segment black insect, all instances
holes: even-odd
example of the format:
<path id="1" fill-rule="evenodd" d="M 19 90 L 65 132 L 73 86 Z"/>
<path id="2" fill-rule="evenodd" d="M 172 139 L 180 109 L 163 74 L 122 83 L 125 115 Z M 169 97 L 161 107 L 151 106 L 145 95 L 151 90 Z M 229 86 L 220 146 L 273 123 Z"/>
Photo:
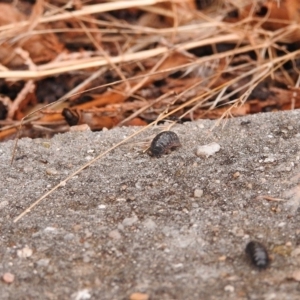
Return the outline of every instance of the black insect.
<path id="1" fill-rule="evenodd" d="M 64 108 L 62 112 L 62 114 L 66 121 L 70 126 L 73 126 L 78 125 L 80 118 L 79 113 L 77 111 L 69 109 L 70 108 Z"/>
<path id="2" fill-rule="evenodd" d="M 152 156 L 157 157 L 161 157 L 161 155 L 170 153 L 173 150 L 181 146 L 181 144 L 178 137 L 176 133 L 171 131 L 164 131 L 160 133 L 152 140 L 148 153 Z"/>
<path id="3" fill-rule="evenodd" d="M 247 245 L 245 251 L 248 255 L 252 262 L 256 267 L 260 269 L 264 269 L 268 267 L 270 261 L 267 250 L 266 249 L 262 244 L 256 241 L 250 241 Z"/>
<path id="4" fill-rule="evenodd" d="M 244 126 L 247 125 L 248 125 L 252 122 L 249 120 L 244 120 L 246 121 L 242 121 L 240 124 L 240 125 Z"/>

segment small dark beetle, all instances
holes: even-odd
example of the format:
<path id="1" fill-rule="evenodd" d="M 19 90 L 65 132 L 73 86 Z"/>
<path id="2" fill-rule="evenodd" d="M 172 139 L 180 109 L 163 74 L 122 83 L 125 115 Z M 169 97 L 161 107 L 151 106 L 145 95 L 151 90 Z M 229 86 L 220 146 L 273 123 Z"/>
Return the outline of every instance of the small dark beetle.
<path id="1" fill-rule="evenodd" d="M 178 137 L 176 133 L 171 131 L 164 131 L 160 133 L 152 140 L 152 141 L 148 152 L 150 156 L 159 157 L 164 154 L 168 154 L 169 153 L 176 148 L 181 146 L 181 144 Z"/>
<path id="2" fill-rule="evenodd" d="M 254 241 L 250 241 L 247 245 L 245 251 L 248 255 L 252 262 L 256 267 L 260 269 L 264 269 L 268 267 L 269 263 L 269 258 L 268 253 L 266 249 L 261 243 Z"/>
<path id="3" fill-rule="evenodd" d="M 62 112 L 62 114 L 66 121 L 70 126 L 73 126 L 78 125 L 80 118 L 79 113 L 77 111 L 69 109 L 70 108 L 64 108 Z"/>

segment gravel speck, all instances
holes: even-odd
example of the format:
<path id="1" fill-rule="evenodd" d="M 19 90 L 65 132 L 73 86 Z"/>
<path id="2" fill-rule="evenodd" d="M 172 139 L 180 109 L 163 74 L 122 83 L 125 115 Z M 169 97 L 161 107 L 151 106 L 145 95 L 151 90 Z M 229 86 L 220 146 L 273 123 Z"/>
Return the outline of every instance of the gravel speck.
<path id="1" fill-rule="evenodd" d="M 15 278 L 14 274 L 7 272 L 8 273 L 4 273 L 2 277 L 2 278 L 4 282 L 9 284 L 13 283 Z"/>
<path id="2" fill-rule="evenodd" d="M 0 202 L 0 211 L 2 209 L 9 204 L 9 202 L 5 200 L 4 200 Z"/>
<path id="3" fill-rule="evenodd" d="M 21 258 L 26 258 L 30 257 L 33 253 L 33 250 L 26 245 L 24 248 L 17 250 L 17 256 Z"/>
<path id="4" fill-rule="evenodd" d="M 46 174 L 51 175 L 57 175 L 58 173 L 58 171 L 54 168 L 47 168 L 46 170 Z"/>
<path id="5" fill-rule="evenodd" d="M 71 297 L 72 300 L 87 300 L 91 298 L 91 295 L 88 289 L 85 289 L 81 290 L 77 292 L 72 294 Z"/>
<path id="6" fill-rule="evenodd" d="M 138 221 L 138 217 L 136 216 L 132 216 L 134 217 L 126 218 L 124 219 L 122 223 L 123 226 L 126 227 L 131 226 Z"/>
<path id="7" fill-rule="evenodd" d="M 201 189 L 195 189 L 194 192 L 194 197 L 197 198 L 201 198 L 203 194 L 203 190 Z"/>
<path id="8" fill-rule="evenodd" d="M 46 227 L 43 231 L 46 233 L 50 233 L 57 234 L 58 233 L 58 229 L 53 227 Z"/>
<path id="9" fill-rule="evenodd" d="M 113 231 L 109 232 L 108 236 L 112 239 L 118 240 L 121 239 L 121 235 L 118 230 L 111 230 Z"/>
<path id="10" fill-rule="evenodd" d="M 291 253 L 291 256 L 294 257 L 299 256 L 300 254 L 300 247 L 295 248 Z"/>
<path id="11" fill-rule="evenodd" d="M 198 146 L 196 151 L 196 155 L 200 157 L 206 157 L 206 158 L 213 155 L 220 150 L 220 145 L 217 143 L 213 142 L 213 143 L 201 146 Z"/>
<path id="12" fill-rule="evenodd" d="M 41 259 L 36 262 L 37 266 L 40 267 L 47 267 L 49 265 L 50 259 L 43 258 L 45 259 Z"/>
<path id="13" fill-rule="evenodd" d="M 149 299 L 149 295 L 144 293 L 134 293 L 130 295 L 129 299 L 132 300 L 147 300 Z"/>
<path id="14" fill-rule="evenodd" d="M 294 280 L 299 282 L 300 280 L 300 270 L 297 270 L 292 273 L 292 277 Z"/>
<path id="15" fill-rule="evenodd" d="M 232 291 L 233 293 L 235 289 L 234 286 L 230 285 L 226 285 L 224 288 L 224 291 L 232 293 Z"/>
<path id="16" fill-rule="evenodd" d="M 155 222 L 151 219 L 146 219 L 143 223 L 144 228 L 148 230 L 154 230 L 156 227 L 157 226 Z"/>
<path id="17" fill-rule="evenodd" d="M 68 233 L 64 236 L 64 240 L 66 241 L 70 241 L 74 239 L 75 235 L 72 233 Z"/>

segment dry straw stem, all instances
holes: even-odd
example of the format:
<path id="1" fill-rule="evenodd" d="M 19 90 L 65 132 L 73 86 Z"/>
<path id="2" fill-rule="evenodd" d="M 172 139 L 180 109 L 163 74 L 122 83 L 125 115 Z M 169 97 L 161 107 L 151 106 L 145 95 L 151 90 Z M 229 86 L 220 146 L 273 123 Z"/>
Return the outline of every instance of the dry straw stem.
<path id="1" fill-rule="evenodd" d="M 164 0 L 131 0 L 129 1 L 119 1 L 99 4 L 84 6 L 79 10 L 74 11 L 70 12 L 66 12 L 55 15 L 45 16 L 40 17 L 37 21 L 37 24 L 54 22 L 64 20 L 71 18 L 80 17 L 87 15 L 100 13 L 122 9 L 130 8 L 135 7 L 139 7 L 153 5 L 163 2 L 167 2 Z M 0 26 L 0 32 L 4 32 L 4 34 L 6 30 L 13 30 L 30 25 L 30 21 L 23 21 L 18 23 Z"/>
<path id="2" fill-rule="evenodd" d="M 109 61 L 102 57 L 96 57 L 83 59 L 73 60 L 62 62 L 54 69 L 52 64 L 47 65 L 37 66 L 36 70 L 20 71 L 0 71 L 0 78 L 11 79 L 36 79 L 38 78 L 56 75 L 62 73 L 74 71 L 95 67 L 108 66 L 106 65 L 128 62 L 135 62 L 168 53 L 173 50 L 179 52 L 183 50 L 188 50 L 194 48 L 217 43 L 228 42 L 237 42 L 244 37 L 240 34 L 230 34 L 218 36 L 199 41 L 190 42 L 178 45 L 171 50 L 167 47 L 159 47 L 154 49 L 141 51 L 134 53 L 129 53 L 109 58 Z M 213 58 L 203 58 L 204 62 Z M 268 46 L 266 44 L 262 44 L 259 48 Z M 223 52 L 221 55 L 224 56 Z"/>
<path id="3" fill-rule="evenodd" d="M 263 195 L 259 195 L 261 196 L 257 196 L 256 199 L 257 200 L 261 200 L 261 199 L 269 201 L 279 202 L 283 202 L 287 201 L 285 199 L 270 197 L 272 196 Z"/>

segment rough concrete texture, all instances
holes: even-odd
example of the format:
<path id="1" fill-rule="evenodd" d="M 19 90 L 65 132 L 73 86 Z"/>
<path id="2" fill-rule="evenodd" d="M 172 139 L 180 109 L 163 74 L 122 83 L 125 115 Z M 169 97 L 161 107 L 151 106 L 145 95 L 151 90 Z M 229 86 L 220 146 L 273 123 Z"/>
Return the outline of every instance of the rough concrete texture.
<path id="1" fill-rule="evenodd" d="M 155 159 L 142 152 L 140 143 L 162 130 L 158 127 L 150 129 L 114 150 L 72 179 L 44 200 L 17 223 L 13 223 L 13 219 L 38 198 L 89 160 L 137 130 L 137 128 L 122 128 L 101 132 L 74 132 L 58 135 L 50 140 L 23 139 L 19 141 L 16 160 L 11 168 L 10 161 L 13 142 L 0 144 L 1 187 L 0 202 L 1 241 L 0 286 L 1 299 L 129 299 L 131 294 L 136 292 L 145 293 L 152 299 L 238 299 L 291 300 L 300 298 L 300 228 L 299 224 L 300 196 L 300 111 L 256 115 L 228 120 L 215 128 L 216 121 L 203 120 L 175 126 L 172 130 L 177 133 L 183 146 L 169 154 Z M 251 240 L 261 241 L 268 250 L 272 261 L 267 270 L 259 271 L 250 263 L 245 254 L 245 246 Z M 220 144 L 220 151 L 207 158 L 196 156 L 196 148 L 213 142 Z M 285 201 L 269 201 L 257 196 L 280 198 Z"/>

